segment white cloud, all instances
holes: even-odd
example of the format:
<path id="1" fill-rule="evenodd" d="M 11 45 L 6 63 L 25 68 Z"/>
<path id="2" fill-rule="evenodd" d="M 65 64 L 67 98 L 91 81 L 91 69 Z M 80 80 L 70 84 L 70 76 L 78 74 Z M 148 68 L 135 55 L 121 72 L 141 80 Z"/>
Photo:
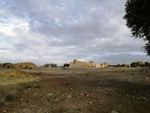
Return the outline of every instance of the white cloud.
<path id="1" fill-rule="evenodd" d="M 131 36 L 130 31 L 125 24 L 125 20 L 123 20 L 124 10 L 124 5 L 127 0 L 112 0 L 114 1 L 106 0 L 77 0 L 72 0 L 68 1 L 64 0 L 50 0 L 52 1 L 44 0 L 39 1 L 35 0 L 14 0 L 10 2 L 9 0 L 6 0 L 2 2 L 0 10 L 0 50 L 0 56 L 2 59 L 0 62 L 8 61 L 15 62 L 28 61 L 32 61 L 40 65 L 53 62 L 60 64 L 64 63 L 69 62 L 75 58 L 81 60 L 87 61 L 88 60 L 93 60 L 99 63 L 105 61 L 111 63 L 118 63 L 122 61 L 114 59 L 120 58 L 120 54 L 123 57 L 128 55 L 130 56 L 129 61 L 130 61 L 137 56 L 137 58 L 140 54 L 143 61 L 148 60 L 144 53 L 141 52 L 141 47 L 144 46 L 144 41 L 139 39 L 134 40 Z M 125 62 L 128 60 L 121 59 Z"/>

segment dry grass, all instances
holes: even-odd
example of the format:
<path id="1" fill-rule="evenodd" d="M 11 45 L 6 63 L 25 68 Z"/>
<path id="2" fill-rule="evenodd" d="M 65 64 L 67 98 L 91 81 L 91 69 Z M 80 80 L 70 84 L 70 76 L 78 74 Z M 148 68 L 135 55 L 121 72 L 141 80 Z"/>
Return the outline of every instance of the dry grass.
<path id="1" fill-rule="evenodd" d="M 15 112 L 18 113 L 38 113 L 50 112 L 48 113 L 63 112 L 70 113 L 74 112 L 79 113 L 77 112 L 92 113 L 110 113 L 114 111 L 121 113 L 149 113 L 150 109 L 149 107 L 150 103 L 150 78 L 149 74 L 139 73 L 139 68 L 108 68 L 93 70 L 64 70 L 57 68 L 58 69 L 40 70 L 25 70 L 30 73 L 34 76 L 40 77 L 40 81 L 33 83 L 35 82 L 16 84 L 0 87 L 0 91 L 1 99 L 4 99 L 6 101 L 1 101 L 0 106 L 3 106 L 0 108 L 0 112 L 3 112 L 5 110 L 9 113 Z"/>
<path id="2" fill-rule="evenodd" d="M 7 104 L 7 102 L 15 100 L 17 100 L 19 95 L 24 93 L 24 91 L 30 88 L 40 88 L 40 85 L 35 85 L 34 86 L 35 82 L 27 82 L 25 83 L 21 83 L 10 85 L 1 85 L 0 88 L 0 107 L 4 105 L 5 104 Z"/>
<path id="3" fill-rule="evenodd" d="M 0 107 L 7 103 L 7 102 L 12 101 L 17 99 L 19 94 L 23 92 L 21 91 L 25 91 L 24 90 L 32 87 L 33 82 L 30 81 L 34 81 L 38 79 L 29 74 L 23 71 L 13 70 L 14 71 L 6 72 L 0 72 Z"/>
<path id="4" fill-rule="evenodd" d="M 139 73 L 144 74 L 150 74 L 150 67 L 140 67 L 139 69 Z"/>
<path id="5" fill-rule="evenodd" d="M 38 79 L 29 74 L 23 71 L 15 70 L 12 71 L 8 72 L 0 72 L 0 85 L 4 85 L 13 84 L 25 82 L 32 81 L 34 81 Z"/>

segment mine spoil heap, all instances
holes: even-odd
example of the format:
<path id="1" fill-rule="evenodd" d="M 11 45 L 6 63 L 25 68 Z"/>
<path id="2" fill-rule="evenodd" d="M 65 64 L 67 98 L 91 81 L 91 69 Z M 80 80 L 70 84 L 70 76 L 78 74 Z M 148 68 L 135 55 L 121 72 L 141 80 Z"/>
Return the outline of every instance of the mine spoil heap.
<path id="1" fill-rule="evenodd" d="M 30 62 L 26 62 L 24 63 L 20 63 L 15 65 L 16 68 L 19 69 L 34 69 L 38 67 L 38 65 L 37 67 L 34 63 Z"/>
<path id="2" fill-rule="evenodd" d="M 4 72 L 0 72 L 0 85 L 5 85 L 19 83 L 31 81 L 33 81 L 37 80 L 37 78 L 32 76 L 32 75 L 29 74 L 23 71 L 17 70 L 11 70 L 13 71 Z"/>
<path id="3" fill-rule="evenodd" d="M 10 63 L 0 63 L 0 68 L 9 68 L 22 69 L 34 69 L 38 68 L 38 66 L 31 62 L 26 62 L 22 63 L 18 63 L 16 64 Z"/>

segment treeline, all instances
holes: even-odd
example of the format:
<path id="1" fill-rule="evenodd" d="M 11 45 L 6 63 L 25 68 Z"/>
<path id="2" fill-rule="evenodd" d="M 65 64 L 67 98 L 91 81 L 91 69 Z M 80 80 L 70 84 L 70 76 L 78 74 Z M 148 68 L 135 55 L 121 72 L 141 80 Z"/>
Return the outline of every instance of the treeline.
<path id="1" fill-rule="evenodd" d="M 150 62 L 146 62 L 138 61 L 137 62 L 133 62 L 130 64 L 123 64 L 111 65 L 107 65 L 110 67 L 150 67 Z"/>
<path id="2" fill-rule="evenodd" d="M 66 68 L 64 67 L 68 67 L 71 66 L 67 63 L 66 63 L 62 66 L 56 66 L 58 65 L 54 63 L 48 64 L 50 63 L 46 63 L 46 64 L 42 66 L 45 68 L 52 68 L 61 67 Z"/>
<path id="3" fill-rule="evenodd" d="M 45 68 L 49 68 L 49 67 L 53 68 L 58 67 L 56 66 L 58 65 L 53 63 L 49 64 L 48 63 L 44 65 Z"/>
<path id="4" fill-rule="evenodd" d="M 136 62 L 132 62 L 131 64 L 131 67 L 150 67 L 150 62 L 146 62 L 144 63 L 140 61 Z"/>

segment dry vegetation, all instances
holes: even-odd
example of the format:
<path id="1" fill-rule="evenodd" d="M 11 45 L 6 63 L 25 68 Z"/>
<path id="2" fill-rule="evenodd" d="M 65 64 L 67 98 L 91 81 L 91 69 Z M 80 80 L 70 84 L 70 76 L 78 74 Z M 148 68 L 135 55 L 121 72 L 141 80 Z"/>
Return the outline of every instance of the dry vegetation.
<path id="1" fill-rule="evenodd" d="M 40 79 L 39 81 L 22 83 L 17 83 L 17 84 L 1 86 L 0 89 L 0 113 L 7 112 L 14 113 L 82 113 L 141 113 L 149 113 L 150 109 L 150 76 L 149 69 L 141 68 L 109 68 L 86 70 L 71 70 L 67 69 L 53 68 L 54 69 L 31 70 L 23 70 L 35 77 L 39 77 Z"/>
<path id="2" fill-rule="evenodd" d="M 0 72 L 0 85 L 14 84 L 17 83 L 21 82 L 22 83 L 23 82 L 34 81 L 38 78 L 36 78 L 29 74 L 23 71 L 15 70 L 11 70 L 13 71 L 4 72 Z"/>

